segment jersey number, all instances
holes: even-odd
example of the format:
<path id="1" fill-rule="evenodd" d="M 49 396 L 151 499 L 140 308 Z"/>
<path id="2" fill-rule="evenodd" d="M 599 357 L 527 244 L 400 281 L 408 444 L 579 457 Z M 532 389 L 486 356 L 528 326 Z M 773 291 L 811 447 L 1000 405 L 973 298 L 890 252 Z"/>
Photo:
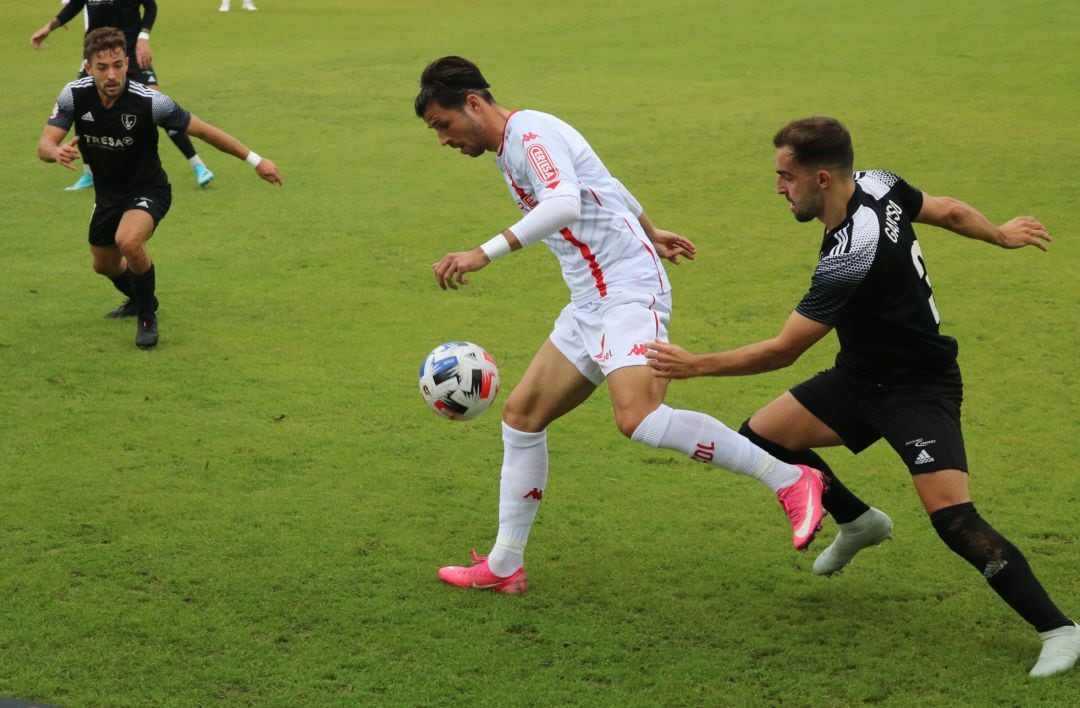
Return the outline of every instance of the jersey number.
<path id="1" fill-rule="evenodd" d="M 927 290 L 931 292 L 928 297 L 928 304 L 935 323 L 940 325 L 940 316 L 934 298 L 932 291 L 932 287 L 926 270 L 921 248 L 917 240 L 912 242 L 911 249 L 911 255 L 913 263 L 919 278 L 926 282 Z"/>

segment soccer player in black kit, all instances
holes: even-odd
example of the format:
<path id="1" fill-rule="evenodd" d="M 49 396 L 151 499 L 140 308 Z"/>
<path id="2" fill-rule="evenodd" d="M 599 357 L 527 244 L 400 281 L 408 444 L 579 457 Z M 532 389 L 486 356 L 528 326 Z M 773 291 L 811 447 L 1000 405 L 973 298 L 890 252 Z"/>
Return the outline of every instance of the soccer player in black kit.
<path id="1" fill-rule="evenodd" d="M 660 342 L 650 345 L 650 364 L 658 376 L 669 379 L 762 373 L 786 367 L 835 327 L 841 345 L 833 367 L 801 383 L 753 415 L 739 431 L 781 460 L 822 470 L 829 485 L 822 502 L 841 527 L 836 540 L 814 561 L 814 573 L 828 576 L 842 569 L 860 549 L 882 542 L 892 531 L 892 522 L 883 512 L 869 507 L 847 489 L 813 448 L 845 445 L 856 454 L 883 437 L 904 460 L 935 530 L 949 548 L 981 572 L 993 590 L 1039 633 L 1044 645 L 1030 675 L 1047 676 L 1070 670 L 1080 655 L 1080 628 L 1054 605 L 1030 568 L 1023 554 L 979 515 L 969 494 L 966 457 L 960 422 L 962 387 L 955 340 L 938 332 L 940 319 L 912 222 L 925 223 L 1009 249 L 1032 245 L 1045 251 L 1051 236 L 1033 217 L 1017 217 L 997 227 L 972 206 L 952 198 L 929 196 L 888 171 L 852 172 L 854 157 L 849 133 L 836 119 L 817 117 L 793 121 L 775 134 L 777 192 L 785 196 L 797 221 L 820 220 L 826 226 L 819 259 L 807 293 L 776 337 L 727 351 L 694 356 L 679 346 Z"/>
<path id="2" fill-rule="evenodd" d="M 85 8 L 87 32 L 102 27 L 116 27 L 125 33 L 128 56 L 134 59 L 129 64 L 129 78 L 156 90 L 158 86 L 158 79 L 152 65 L 152 53 L 149 42 L 151 31 L 157 18 L 157 0 L 72 0 L 63 6 L 58 14 L 34 33 L 30 40 L 31 46 L 41 50 L 43 42 L 53 30 L 65 25 L 74 18 Z M 188 136 L 184 133 L 169 130 L 169 137 L 191 165 L 199 186 L 204 186 L 214 179 L 214 174 L 206 167 Z M 92 174 L 87 170 L 77 182 L 65 189 L 71 191 L 90 188 L 93 183 Z M 134 313 L 121 309 L 109 314 L 115 316 L 125 316 Z M 79 77 L 87 75 L 84 70 Z"/>
<path id="3" fill-rule="evenodd" d="M 144 246 L 170 208 L 172 190 L 158 156 L 158 125 L 192 135 L 252 165 L 263 180 L 280 185 L 281 179 L 277 165 L 248 149 L 237 139 L 184 110 L 168 96 L 127 79 L 128 61 L 125 36 L 116 28 L 100 28 L 85 34 L 84 49 L 89 76 L 69 83 L 61 91 L 39 141 L 37 153 L 44 162 L 57 162 L 69 169 L 81 153 L 94 171 L 95 204 L 89 227 L 89 239 L 94 271 L 109 278 L 134 304 L 138 320 L 136 345 L 142 349 L 156 346 L 158 338 L 155 268 Z M 73 124 L 77 137 L 63 144 Z"/>

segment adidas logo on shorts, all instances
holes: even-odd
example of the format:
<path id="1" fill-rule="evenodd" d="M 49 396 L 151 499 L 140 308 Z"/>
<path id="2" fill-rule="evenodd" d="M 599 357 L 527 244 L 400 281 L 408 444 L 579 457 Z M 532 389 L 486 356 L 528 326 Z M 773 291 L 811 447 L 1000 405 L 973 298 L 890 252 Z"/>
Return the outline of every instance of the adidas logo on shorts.
<path id="1" fill-rule="evenodd" d="M 934 459 L 924 448 L 915 459 L 914 462 L 916 464 L 927 464 L 935 461 Z"/>

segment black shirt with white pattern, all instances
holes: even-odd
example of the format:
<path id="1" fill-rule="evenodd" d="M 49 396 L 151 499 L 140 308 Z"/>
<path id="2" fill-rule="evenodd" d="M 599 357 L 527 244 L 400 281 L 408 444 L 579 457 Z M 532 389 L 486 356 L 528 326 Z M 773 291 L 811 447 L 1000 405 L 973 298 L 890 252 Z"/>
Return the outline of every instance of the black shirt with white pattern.
<path id="1" fill-rule="evenodd" d="M 825 232 L 819 259 L 809 290 L 795 310 L 803 316 L 835 327 L 840 344 L 835 364 L 866 380 L 874 383 L 892 381 L 913 373 L 943 372 L 955 366 L 958 348 L 956 340 L 939 332 L 940 321 L 922 254 L 912 224 L 922 208 L 923 193 L 889 171 L 861 171 L 854 174 L 856 189 L 848 205 L 847 218 L 838 227 Z"/>
<path id="2" fill-rule="evenodd" d="M 83 159 L 93 170 L 97 203 L 104 206 L 118 203 L 142 187 L 170 188 L 158 155 L 158 126 L 185 133 L 191 120 L 190 114 L 166 95 L 129 80 L 121 94 L 111 108 L 104 108 L 91 76 L 68 83 L 61 91 L 47 124 L 66 130 L 74 125 Z"/>

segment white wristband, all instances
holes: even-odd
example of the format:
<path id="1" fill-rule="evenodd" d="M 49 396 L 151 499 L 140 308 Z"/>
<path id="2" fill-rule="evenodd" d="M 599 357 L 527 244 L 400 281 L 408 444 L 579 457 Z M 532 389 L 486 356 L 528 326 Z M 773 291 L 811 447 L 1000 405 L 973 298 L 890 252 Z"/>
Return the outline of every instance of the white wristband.
<path id="1" fill-rule="evenodd" d="M 150 39 L 150 33 L 145 31 L 142 31 L 138 33 L 138 39 L 143 40 L 149 41 Z"/>
<path id="2" fill-rule="evenodd" d="M 510 253 L 511 249 L 509 242 L 503 234 L 499 233 L 488 241 L 480 246 L 483 251 L 491 261 L 495 260 Z"/>
<path id="3" fill-rule="evenodd" d="M 253 167 L 257 167 L 260 163 L 262 159 L 257 153 L 253 151 L 249 151 L 249 153 L 245 159 L 246 162 Z"/>

